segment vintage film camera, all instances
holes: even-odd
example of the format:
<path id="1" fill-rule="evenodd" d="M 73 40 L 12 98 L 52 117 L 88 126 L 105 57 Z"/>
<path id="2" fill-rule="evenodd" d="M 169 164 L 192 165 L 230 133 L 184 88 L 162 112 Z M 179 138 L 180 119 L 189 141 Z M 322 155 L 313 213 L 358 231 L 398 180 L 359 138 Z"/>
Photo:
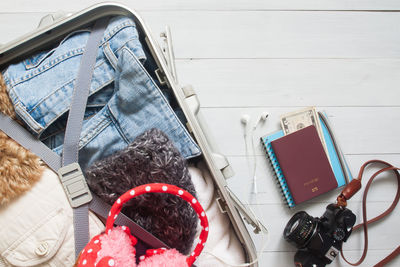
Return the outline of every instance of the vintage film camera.
<path id="1" fill-rule="evenodd" d="M 294 258 L 296 266 L 301 267 L 321 267 L 332 262 L 339 253 L 343 243 L 347 240 L 351 233 L 357 217 L 347 208 L 341 207 L 336 204 L 328 205 L 324 214 L 319 218 L 311 216 L 303 211 L 298 212 L 290 219 L 285 228 L 283 235 L 286 240 L 298 248 Z"/>

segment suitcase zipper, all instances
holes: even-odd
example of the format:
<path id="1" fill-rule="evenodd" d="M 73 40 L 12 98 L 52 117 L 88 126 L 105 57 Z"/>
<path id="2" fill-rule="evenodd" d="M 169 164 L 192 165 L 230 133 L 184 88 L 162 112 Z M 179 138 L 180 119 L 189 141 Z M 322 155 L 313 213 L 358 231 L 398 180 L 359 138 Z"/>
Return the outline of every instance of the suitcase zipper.
<path id="1" fill-rule="evenodd" d="M 226 186 L 225 188 L 229 194 L 234 205 L 238 210 L 241 215 L 242 215 L 244 220 L 255 229 L 252 231 L 257 234 L 261 232 L 268 233 L 267 229 L 256 216 L 251 209 L 244 206 L 243 204 L 231 190 Z M 226 203 L 225 201 L 225 205 L 226 207 Z M 219 205 L 221 205 L 220 202 Z"/>

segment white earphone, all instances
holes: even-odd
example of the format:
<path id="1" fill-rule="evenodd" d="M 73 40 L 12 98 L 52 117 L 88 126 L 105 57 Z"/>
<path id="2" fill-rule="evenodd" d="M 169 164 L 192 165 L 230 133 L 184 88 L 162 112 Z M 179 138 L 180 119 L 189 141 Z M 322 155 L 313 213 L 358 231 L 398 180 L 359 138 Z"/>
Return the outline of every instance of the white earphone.
<path id="1" fill-rule="evenodd" d="M 248 163 L 249 163 L 248 146 L 247 137 L 250 130 L 251 146 L 253 154 L 253 173 L 251 174 L 253 178 L 253 193 L 257 194 L 256 172 L 257 163 L 255 155 L 255 149 L 253 137 L 254 132 L 260 123 L 261 122 L 265 122 L 269 115 L 269 113 L 265 111 L 261 113 L 261 114 L 258 118 L 254 125 L 254 126 L 249 129 L 250 125 L 251 119 L 250 115 L 246 114 L 242 115 L 241 119 L 240 120 L 241 122 L 244 126 L 244 138 L 245 144 L 246 158 Z"/>
<path id="2" fill-rule="evenodd" d="M 243 116 L 242 114 L 241 120 L 240 120 L 244 127 L 244 137 L 246 138 L 247 135 L 249 130 L 248 127 L 250 124 L 251 118 L 248 114 L 244 114 Z"/>
<path id="3" fill-rule="evenodd" d="M 261 114 L 254 125 L 253 128 L 255 130 L 260 122 L 265 122 L 269 115 L 269 113 L 265 111 L 261 113 Z"/>
<path id="4" fill-rule="evenodd" d="M 260 122 L 265 122 L 269 115 L 269 113 L 265 111 L 261 113 L 261 114 L 258 118 L 253 127 L 253 130 L 255 130 L 258 126 Z M 240 119 L 241 123 L 245 126 L 245 135 L 247 135 L 248 130 L 247 128 L 250 123 L 251 119 L 250 115 L 246 114 L 244 114 L 243 116 L 242 114 L 241 121 Z"/>

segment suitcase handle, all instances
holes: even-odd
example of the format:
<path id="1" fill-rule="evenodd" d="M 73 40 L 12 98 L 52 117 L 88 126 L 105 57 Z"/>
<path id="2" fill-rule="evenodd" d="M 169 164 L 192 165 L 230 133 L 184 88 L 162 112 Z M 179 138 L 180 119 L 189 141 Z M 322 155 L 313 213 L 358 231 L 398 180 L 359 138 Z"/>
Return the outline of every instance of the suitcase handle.
<path id="1" fill-rule="evenodd" d="M 73 14 L 71 13 L 67 13 L 63 11 L 56 11 L 58 12 L 48 14 L 42 17 L 37 28 L 43 28 L 51 25 L 55 23 L 54 22 L 65 18 Z"/>
<path id="2" fill-rule="evenodd" d="M 216 165 L 221 171 L 225 178 L 226 179 L 230 178 L 230 177 L 234 176 L 234 171 L 229 162 L 226 156 L 218 152 L 218 147 L 214 140 L 215 140 L 212 136 L 208 126 L 200 110 L 200 102 L 192 86 L 191 85 L 187 85 L 181 88 L 185 96 L 186 103 L 193 114 L 197 118 L 201 128 L 211 148 L 211 153 L 214 161 Z"/>
<path id="3" fill-rule="evenodd" d="M 177 73 L 176 71 L 175 58 L 173 46 L 172 41 L 172 36 L 171 31 L 169 26 L 167 24 L 165 31 L 160 33 L 160 37 L 162 38 L 163 44 L 162 51 L 166 62 L 171 74 L 172 74 L 175 83 L 178 83 Z"/>

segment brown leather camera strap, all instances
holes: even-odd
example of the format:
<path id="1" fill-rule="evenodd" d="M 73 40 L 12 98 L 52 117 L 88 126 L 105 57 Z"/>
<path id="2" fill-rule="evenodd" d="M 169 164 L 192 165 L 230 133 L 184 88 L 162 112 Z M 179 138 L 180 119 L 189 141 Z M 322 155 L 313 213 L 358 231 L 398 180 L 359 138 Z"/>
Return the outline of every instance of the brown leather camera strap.
<path id="1" fill-rule="evenodd" d="M 366 256 L 368 248 L 368 225 L 377 221 L 381 219 L 393 211 L 397 204 L 399 200 L 400 196 L 400 174 L 399 172 L 400 168 L 395 167 L 388 163 L 384 161 L 378 160 L 370 160 L 362 165 L 359 172 L 358 177 L 348 184 L 341 194 L 338 198 L 338 205 L 346 206 L 346 201 L 353 195 L 361 188 L 361 180 L 364 170 L 366 166 L 372 163 L 377 163 L 382 164 L 386 166 L 373 174 L 370 179 L 369 179 L 364 191 L 362 203 L 362 223 L 358 224 L 357 226 L 353 227 L 353 231 L 363 227 L 364 231 L 364 246 L 363 253 L 359 261 L 355 263 L 351 263 L 345 258 L 342 249 L 341 254 L 343 258 L 347 263 L 351 265 L 356 266 L 360 265 L 364 260 Z M 395 197 L 392 203 L 387 210 L 372 219 L 368 220 L 367 221 L 366 199 L 370 186 L 375 178 L 380 174 L 387 171 L 393 171 L 396 176 L 397 180 L 397 192 Z M 383 266 L 400 254 L 400 244 L 395 250 L 381 261 L 374 266 Z"/>

